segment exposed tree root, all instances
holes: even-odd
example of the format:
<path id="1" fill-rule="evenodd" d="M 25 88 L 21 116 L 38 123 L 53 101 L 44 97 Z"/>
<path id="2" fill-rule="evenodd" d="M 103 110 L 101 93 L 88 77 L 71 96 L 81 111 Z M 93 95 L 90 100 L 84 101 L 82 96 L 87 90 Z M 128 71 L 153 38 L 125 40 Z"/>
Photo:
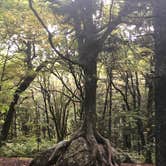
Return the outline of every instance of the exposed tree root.
<path id="1" fill-rule="evenodd" d="M 88 134 L 80 131 L 72 137 L 69 141 L 63 141 L 59 143 L 56 147 L 39 154 L 31 163 L 30 166 L 52 166 L 50 165 L 59 166 L 117 166 L 113 158 L 110 142 L 99 134 L 98 132 L 94 132 L 93 134 Z"/>

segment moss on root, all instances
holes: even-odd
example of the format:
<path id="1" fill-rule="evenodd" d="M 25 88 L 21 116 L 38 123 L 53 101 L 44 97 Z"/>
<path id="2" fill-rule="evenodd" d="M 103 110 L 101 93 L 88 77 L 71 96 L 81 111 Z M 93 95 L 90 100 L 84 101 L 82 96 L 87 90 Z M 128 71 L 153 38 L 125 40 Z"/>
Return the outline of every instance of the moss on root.
<path id="1" fill-rule="evenodd" d="M 90 135 L 78 134 L 69 141 L 63 141 L 58 144 L 55 148 L 50 149 L 38 154 L 30 164 L 30 166 L 52 166 L 50 165 L 59 166 L 117 166 L 118 164 L 114 161 L 112 151 L 112 149 L 108 140 L 104 138 L 100 135 L 100 134 L 96 133 L 92 135 Z"/>

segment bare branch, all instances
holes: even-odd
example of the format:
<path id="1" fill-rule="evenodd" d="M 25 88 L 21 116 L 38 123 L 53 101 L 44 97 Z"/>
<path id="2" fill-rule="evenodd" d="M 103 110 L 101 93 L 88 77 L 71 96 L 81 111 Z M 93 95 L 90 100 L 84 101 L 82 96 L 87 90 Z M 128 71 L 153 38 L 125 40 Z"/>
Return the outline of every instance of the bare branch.
<path id="1" fill-rule="evenodd" d="M 50 32 L 48 28 L 43 21 L 33 6 L 32 1 L 33 0 L 29 0 L 29 6 L 32 11 L 38 20 L 45 30 L 47 32 L 48 36 L 48 40 L 51 47 L 58 56 L 64 60 L 65 60 L 73 64 L 80 65 L 77 61 L 74 61 L 70 59 L 66 56 L 65 56 L 58 51 L 55 47 L 52 39 L 53 37 L 52 33 Z"/>
<path id="2" fill-rule="evenodd" d="M 110 15 L 111 13 L 108 24 L 105 28 L 106 29 L 101 31 L 104 31 L 103 34 L 100 39 L 99 38 L 100 43 L 104 43 L 104 42 L 112 31 L 116 29 L 119 24 L 123 22 L 122 17 L 126 17 L 127 16 L 134 11 L 135 11 L 135 10 L 137 7 L 137 5 L 133 6 L 135 5 L 132 5 L 132 7 L 129 5 L 132 4 L 136 3 L 132 1 L 131 3 L 130 0 L 126 0 L 125 3 L 120 11 L 118 15 L 115 19 L 112 20 L 112 15 L 111 17 L 112 13 L 111 8 L 113 7 L 113 3 L 111 3 L 110 10 Z M 135 0 L 136 2 L 139 0 Z"/>

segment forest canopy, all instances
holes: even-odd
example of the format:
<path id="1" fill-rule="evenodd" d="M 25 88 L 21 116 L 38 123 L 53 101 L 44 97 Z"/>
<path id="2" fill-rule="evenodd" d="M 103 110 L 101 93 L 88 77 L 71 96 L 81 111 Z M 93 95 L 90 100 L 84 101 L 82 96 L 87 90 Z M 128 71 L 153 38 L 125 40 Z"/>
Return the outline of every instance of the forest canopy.
<path id="1" fill-rule="evenodd" d="M 157 161 L 156 166 L 166 166 L 164 157 L 166 150 L 164 150 L 166 138 L 166 126 L 164 122 L 166 118 L 165 107 L 165 85 L 166 81 L 165 72 L 166 63 L 165 58 L 166 51 L 165 47 L 166 37 L 165 13 L 166 3 L 162 0 L 158 3 L 148 0 L 44 0 L 0 0 L 0 129 L 0 156 L 14 156 L 31 157 L 40 152 L 30 164 L 32 166 L 43 166 L 55 164 L 59 166 L 85 166 L 116 166 L 119 162 L 147 163 L 151 164 Z M 79 149 L 79 155 L 75 152 Z"/>

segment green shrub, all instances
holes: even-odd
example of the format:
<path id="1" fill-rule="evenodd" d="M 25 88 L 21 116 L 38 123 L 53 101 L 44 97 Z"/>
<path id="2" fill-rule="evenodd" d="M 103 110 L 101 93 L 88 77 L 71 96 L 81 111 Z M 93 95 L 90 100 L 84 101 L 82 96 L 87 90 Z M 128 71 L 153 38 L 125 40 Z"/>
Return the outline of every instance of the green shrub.
<path id="1" fill-rule="evenodd" d="M 42 140 L 40 141 L 33 136 L 31 137 L 27 137 L 23 136 L 16 139 L 12 140 L 11 140 L 5 143 L 0 149 L 0 156 L 9 157 L 33 157 L 33 156 L 36 152 L 41 151 L 45 149 L 47 149 L 55 145 L 55 140 L 50 141 L 48 140 Z"/>

